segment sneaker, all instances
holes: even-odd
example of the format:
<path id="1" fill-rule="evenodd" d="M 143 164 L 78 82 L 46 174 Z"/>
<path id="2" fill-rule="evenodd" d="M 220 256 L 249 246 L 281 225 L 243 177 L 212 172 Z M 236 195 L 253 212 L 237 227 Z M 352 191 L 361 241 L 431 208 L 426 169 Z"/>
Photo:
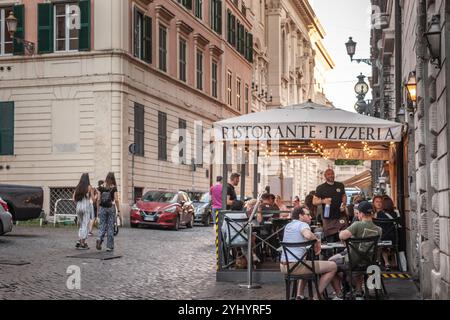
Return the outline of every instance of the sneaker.
<path id="1" fill-rule="evenodd" d="M 80 240 L 79 242 L 78 240 L 75 247 L 78 248 L 81 246 Z"/>
<path id="2" fill-rule="evenodd" d="M 89 232 L 88 236 L 92 236 L 91 237 L 95 235 L 91 232 Z"/>
<path id="3" fill-rule="evenodd" d="M 339 294 L 337 294 L 330 300 L 344 300 L 344 298 L 343 293 Z"/>
<path id="4" fill-rule="evenodd" d="M 358 300 L 364 300 L 364 294 L 361 292 L 357 292 L 355 296 L 355 299 Z"/>
<path id="5" fill-rule="evenodd" d="M 111 252 L 115 249 L 111 248 L 107 248 L 106 250 L 107 252 Z"/>
<path id="6" fill-rule="evenodd" d="M 102 250 L 102 241 L 101 240 L 97 240 L 96 243 L 96 249 L 98 250 Z"/>
<path id="7" fill-rule="evenodd" d="M 90 249 L 88 245 L 86 243 L 83 245 L 79 244 L 81 245 L 76 249 L 81 250 L 89 250 Z"/>

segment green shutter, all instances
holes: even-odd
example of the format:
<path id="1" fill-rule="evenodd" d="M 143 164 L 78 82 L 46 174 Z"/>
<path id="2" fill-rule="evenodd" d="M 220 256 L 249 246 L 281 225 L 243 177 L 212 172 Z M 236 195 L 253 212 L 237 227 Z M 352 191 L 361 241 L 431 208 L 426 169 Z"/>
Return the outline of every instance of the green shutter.
<path id="1" fill-rule="evenodd" d="M 15 35 L 13 50 L 14 55 L 23 55 L 24 53 L 24 47 L 23 43 L 18 43 L 17 38 L 25 39 L 25 12 L 24 5 L 16 5 L 14 6 L 13 7 L 13 12 L 18 21 L 17 28 Z"/>
<path id="2" fill-rule="evenodd" d="M 14 155 L 14 102 L 7 102 L 1 103 L 0 101 L 0 155 Z"/>
<path id="3" fill-rule="evenodd" d="M 146 16 L 144 21 L 143 40 L 142 40 L 144 51 L 143 57 L 144 61 L 149 62 L 147 63 L 152 63 L 152 20 L 151 18 Z"/>
<path id="4" fill-rule="evenodd" d="M 138 51 L 139 45 L 138 47 L 139 42 L 138 35 L 138 19 L 139 13 L 137 9 L 135 7 L 134 9 L 134 15 L 133 32 L 134 54 L 135 57 L 139 57 L 139 53 Z"/>
<path id="5" fill-rule="evenodd" d="M 79 51 L 91 51 L 91 25 L 90 27 L 91 21 L 91 0 L 80 0 L 79 3 L 81 18 L 81 28 L 79 32 Z"/>
<path id="6" fill-rule="evenodd" d="M 39 3 L 38 6 L 38 53 L 52 53 L 54 50 L 54 40 L 53 33 L 54 35 L 53 20 L 54 22 L 53 15 L 53 3 Z"/>
<path id="7" fill-rule="evenodd" d="M 185 6 L 187 9 L 192 10 L 192 0 L 185 0 L 184 3 L 185 1 Z"/>

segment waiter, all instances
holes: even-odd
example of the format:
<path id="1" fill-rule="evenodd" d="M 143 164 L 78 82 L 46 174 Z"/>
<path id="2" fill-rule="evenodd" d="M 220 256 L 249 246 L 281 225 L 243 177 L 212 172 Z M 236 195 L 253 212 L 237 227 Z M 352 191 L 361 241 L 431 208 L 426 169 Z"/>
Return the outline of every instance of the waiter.
<path id="1" fill-rule="evenodd" d="M 333 169 L 327 169 L 324 174 L 326 181 L 325 183 L 317 187 L 316 194 L 313 199 L 313 204 L 316 206 L 322 205 L 323 209 L 323 226 L 324 232 L 327 242 L 339 242 L 339 231 L 346 227 L 346 217 L 345 215 L 347 199 L 345 191 L 345 186 L 341 183 L 335 181 L 335 174 Z M 329 204 L 329 216 L 326 215 L 327 207 Z"/>

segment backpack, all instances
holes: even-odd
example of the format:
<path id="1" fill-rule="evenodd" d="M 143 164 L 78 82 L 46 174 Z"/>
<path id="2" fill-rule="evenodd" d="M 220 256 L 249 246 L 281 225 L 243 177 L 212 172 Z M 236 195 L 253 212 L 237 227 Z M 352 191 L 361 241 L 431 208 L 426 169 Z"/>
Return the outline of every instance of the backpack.
<path id="1" fill-rule="evenodd" d="M 106 208 L 111 208 L 112 206 L 112 201 L 111 190 L 107 190 L 109 191 L 104 191 L 101 193 L 100 200 L 100 206 Z"/>

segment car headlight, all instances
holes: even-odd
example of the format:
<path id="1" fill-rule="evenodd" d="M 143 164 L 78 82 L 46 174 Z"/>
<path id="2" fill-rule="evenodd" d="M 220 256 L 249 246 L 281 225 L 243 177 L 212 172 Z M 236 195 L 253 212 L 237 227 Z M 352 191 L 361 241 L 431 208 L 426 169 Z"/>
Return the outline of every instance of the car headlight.
<path id="1" fill-rule="evenodd" d="M 174 205 L 174 207 L 171 207 L 167 209 L 163 210 L 163 212 L 168 213 L 174 213 L 178 210 L 177 209 Z"/>

